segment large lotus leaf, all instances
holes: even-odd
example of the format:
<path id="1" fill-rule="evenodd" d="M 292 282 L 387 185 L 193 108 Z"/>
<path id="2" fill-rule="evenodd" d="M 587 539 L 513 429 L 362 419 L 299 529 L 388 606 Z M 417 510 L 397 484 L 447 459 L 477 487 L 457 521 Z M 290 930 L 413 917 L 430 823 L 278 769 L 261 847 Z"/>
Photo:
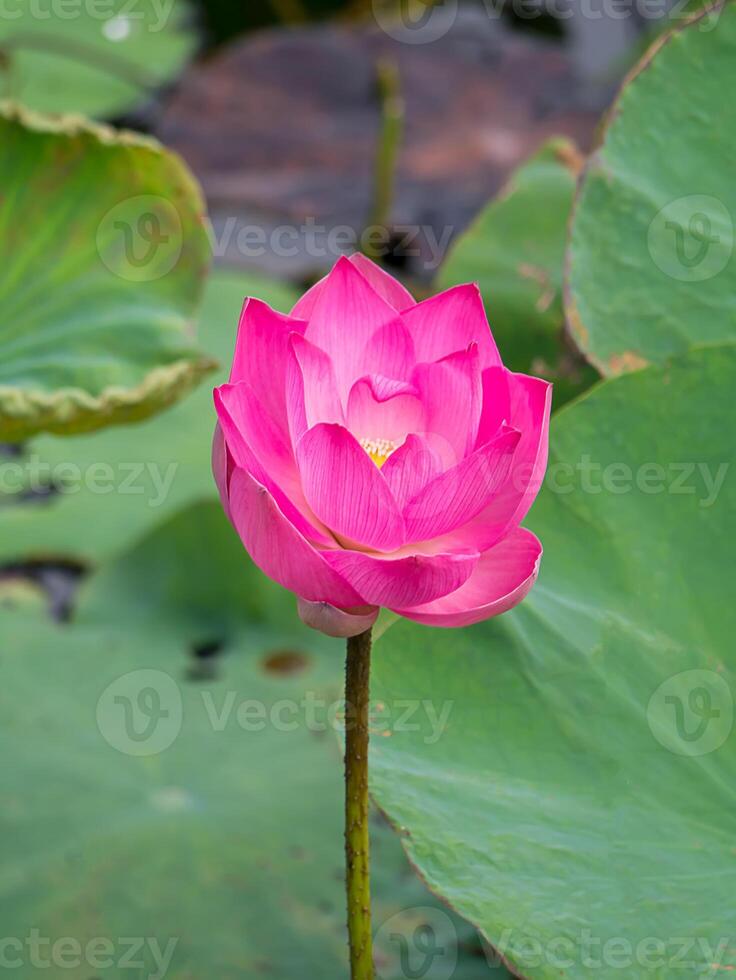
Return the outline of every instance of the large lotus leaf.
<path id="1" fill-rule="evenodd" d="M 416 731 L 397 731 L 373 744 L 373 788 L 379 802 L 406 834 L 405 846 L 431 887 L 480 928 L 521 975 L 543 979 L 713 977 L 736 969 L 736 737 L 733 731 L 736 674 L 733 546 L 736 539 L 736 445 L 733 438 L 733 392 L 736 385 L 736 347 L 714 347 L 600 385 L 553 419 L 550 475 L 529 522 L 546 547 L 539 582 L 522 606 L 498 620 L 457 632 L 432 630 L 405 622 L 393 626 L 377 644 L 374 698 L 391 704 L 403 698 L 451 712 L 442 737 L 428 740 L 427 710 L 415 711 Z"/>
<path id="2" fill-rule="evenodd" d="M 153 140 L 68 118 L 53 120 L 5 105 L 0 112 L 0 185 L 3 193 L 0 238 L 0 440 L 18 441 L 41 431 L 72 433 L 143 418 L 177 401 L 214 365 L 194 346 L 193 321 L 209 264 L 209 247 L 201 192 L 183 163 Z"/>
<path id="3" fill-rule="evenodd" d="M 497 343 L 506 364 L 516 371 L 540 375 L 555 383 L 555 404 L 560 405 L 594 381 L 596 374 L 576 356 L 565 337 L 562 289 L 566 234 L 581 159 L 574 145 L 564 139 L 554 139 L 545 144 L 538 153 L 517 170 L 502 193 L 488 205 L 454 245 L 440 272 L 438 285 L 442 288 L 469 281 L 478 281 Z"/>
<path id="4" fill-rule="evenodd" d="M 6 843 L 0 874 L 0 915 L 4 936 L 70 941 L 63 953 L 41 945 L 38 957 L 54 966 L 47 974 L 77 980 L 125 974 L 132 937 L 141 937 L 130 964 L 132 977 L 158 976 L 155 954 L 176 941 L 166 976 L 171 980 L 273 976 L 286 980 L 310 977 L 340 980 L 346 975 L 342 838 L 342 766 L 331 724 L 341 695 L 342 645 L 304 629 L 296 617 L 293 598 L 267 581 L 250 563 L 216 503 L 204 503 L 185 510 L 91 583 L 76 623 L 62 627 L 44 624 L 26 613 L 0 610 L 3 775 L 0 780 L 0 835 Z M 400 944 L 430 929 L 447 950 L 426 977 L 445 980 L 448 957 L 459 957 L 458 980 L 478 980 L 488 974 L 474 931 L 455 916 L 447 915 L 411 873 L 393 832 L 380 820 L 374 827 L 378 958 L 384 980 L 400 980 Z M 20 950 L 25 972 L 31 972 L 31 945 Z M 5 962 L 16 962 L 17 948 L 4 945 Z"/>
<path id="5" fill-rule="evenodd" d="M 736 335 L 736 260 L 733 253 L 736 198 L 732 162 L 736 153 L 736 103 L 726 95 L 736 82 L 736 7 L 731 4 L 708 11 L 657 42 L 625 85 L 607 120 L 600 148 L 593 154 L 582 181 L 574 214 L 568 260 L 567 317 L 578 346 L 604 375 L 613 375 L 660 360 L 699 344 L 732 340 Z"/>
<path id="6" fill-rule="evenodd" d="M 185 0 L 20 0 L 6 3 L 0 23 L 0 98 L 10 98 L 38 111 L 58 113 L 75 112 L 106 119 L 124 113 L 147 101 L 159 87 L 176 79 L 194 49 L 196 37 L 191 25 L 191 9 Z"/>
<path id="7" fill-rule="evenodd" d="M 5 562 L 47 558 L 92 563 L 127 548 L 131 542 L 194 500 L 217 497 L 209 459 L 214 417 L 210 384 L 202 384 L 197 391 L 170 410 L 138 425 L 122 426 L 87 435 L 62 439 L 43 437 L 33 441 L 18 454 L 0 459 L 0 560 Z M 257 295 L 281 310 L 288 311 L 297 298 L 288 287 L 236 273 L 216 270 L 207 283 L 198 331 L 202 345 L 220 363 L 219 378 L 225 379 L 232 354 L 239 313 L 246 295 Z"/>

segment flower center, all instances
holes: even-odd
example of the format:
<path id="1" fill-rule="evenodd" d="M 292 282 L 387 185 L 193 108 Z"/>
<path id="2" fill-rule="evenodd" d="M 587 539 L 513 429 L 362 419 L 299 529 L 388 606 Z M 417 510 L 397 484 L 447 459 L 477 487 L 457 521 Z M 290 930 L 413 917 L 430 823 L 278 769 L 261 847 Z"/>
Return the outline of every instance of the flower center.
<path id="1" fill-rule="evenodd" d="M 359 443 L 376 465 L 380 469 L 394 451 L 398 448 L 393 441 L 384 439 L 376 439 L 362 438 Z"/>

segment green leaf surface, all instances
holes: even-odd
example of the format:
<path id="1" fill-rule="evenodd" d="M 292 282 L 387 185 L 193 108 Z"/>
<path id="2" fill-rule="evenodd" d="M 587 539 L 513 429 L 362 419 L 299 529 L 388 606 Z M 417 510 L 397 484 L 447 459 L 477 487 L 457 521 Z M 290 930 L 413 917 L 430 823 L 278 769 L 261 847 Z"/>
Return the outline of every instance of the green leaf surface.
<path id="1" fill-rule="evenodd" d="M 0 233 L 0 440 L 19 441 L 41 431 L 69 434 L 142 418 L 177 401 L 214 365 L 194 346 L 193 321 L 209 265 L 209 247 L 201 192 L 182 162 L 154 141 L 70 118 L 56 121 L 5 105 L 0 111 L 0 182 L 3 192 Z"/>
<path id="2" fill-rule="evenodd" d="M 341 695 L 343 645 L 305 629 L 296 618 L 294 598 L 268 581 L 250 563 L 217 504 L 210 502 L 188 507 L 89 584 L 76 623 L 61 628 L 0 608 L 0 658 L 3 774 L 0 780 L 0 836 L 12 844 L 0 867 L 0 915 L 4 936 L 20 938 L 22 949 L 3 947 L 9 959 L 21 956 L 20 976 L 33 973 L 31 936 L 49 940 L 37 953 L 49 975 L 79 980 L 110 976 L 161 977 L 155 954 L 175 945 L 165 976 L 171 980 L 273 976 L 285 980 L 343 980 L 347 970 L 343 896 L 342 765 L 332 727 Z M 444 912 L 409 870 L 396 838 L 380 819 L 374 825 L 378 951 L 381 978 L 400 980 L 400 942 L 429 926 L 447 951 L 424 975 L 431 980 L 448 980 L 442 964 L 458 956 L 457 980 L 477 980 L 488 975 L 474 931 L 455 916 Z M 134 936 L 139 939 L 130 972 L 122 961 Z M 99 966 L 99 946 L 107 942 L 106 967 Z M 64 955 L 55 944 L 66 939 L 68 943 Z"/>
<path id="3" fill-rule="evenodd" d="M 516 171 L 502 193 L 488 205 L 454 245 L 439 274 L 439 289 L 470 281 L 479 284 L 493 332 L 505 364 L 513 370 L 541 376 L 555 383 L 555 404 L 559 406 L 592 383 L 597 376 L 575 353 L 565 338 L 562 287 L 566 234 L 581 157 L 573 144 L 564 139 L 552 139 Z"/>
<path id="4" fill-rule="evenodd" d="M 539 583 L 515 611 L 475 628 L 444 632 L 402 622 L 390 628 L 377 645 L 374 697 L 391 704 L 405 698 L 451 713 L 439 738 L 433 738 L 427 708 L 415 712 L 419 730 L 399 732 L 372 745 L 373 788 L 376 799 L 405 834 L 407 852 L 433 888 L 479 928 L 522 975 L 538 979 L 714 977 L 736 968 L 736 736 L 733 731 L 736 676 L 733 542 L 736 538 L 736 445 L 733 438 L 733 392 L 736 386 L 736 346 L 708 348 L 598 386 L 553 419 L 549 478 L 528 522 L 545 546 Z"/>
<path id="5" fill-rule="evenodd" d="M 736 103 L 726 96 L 736 80 L 736 7 L 729 4 L 702 14 L 657 42 L 625 85 L 608 118 L 599 149 L 592 156 L 581 183 L 574 214 L 568 255 L 567 314 L 570 328 L 580 348 L 603 375 L 613 375 L 658 361 L 696 345 L 733 340 L 736 336 L 736 260 L 733 253 L 736 204 L 733 165 L 736 154 Z"/>
<path id="6" fill-rule="evenodd" d="M 179 510 L 199 499 L 216 499 L 217 491 L 211 474 L 210 449 L 215 420 L 210 383 L 206 383 L 174 408 L 142 423 L 64 439 L 43 437 L 33 441 L 18 455 L 0 457 L 0 562 L 50 558 L 94 563 L 128 548 L 133 541 Z M 198 331 L 204 350 L 219 363 L 217 382 L 227 377 L 244 296 L 254 294 L 282 311 L 288 311 L 298 297 L 289 287 L 239 273 L 215 270 L 207 283 Z"/>
<path id="7" fill-rule="evenodd" d="M 186 0 L 78 0 L 20 0 L 6 3 L 0 23 L 0 98 L 10 98 L 38 111 L 53 113 L 75 112 L 99 118 L 108 118 L 125 113 L 146 102 L 159 87 L 176 79 L 194 50 L 197 39 L 192 27 L 192 12 Z"/>

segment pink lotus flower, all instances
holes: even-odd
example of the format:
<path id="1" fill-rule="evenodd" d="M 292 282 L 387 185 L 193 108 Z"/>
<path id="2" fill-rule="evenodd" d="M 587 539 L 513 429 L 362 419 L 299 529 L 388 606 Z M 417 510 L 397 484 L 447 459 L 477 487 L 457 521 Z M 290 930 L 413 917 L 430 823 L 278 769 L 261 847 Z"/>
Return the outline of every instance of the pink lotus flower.
<path id="1" fill-rule="evenodd" d="M 519 526 L 537 494 L 546 469 L 551 386 L 540 379 L 512 373 L 503 366 L 488 325 L 477 286 L 458 286 L 418 304 L 397 281 L 362 256 L 339 260 L 330 274 L 305 294 L 288 317 L 255 299 L 247 299 L 241 316 L 230 382 L 214 390 L 218 419 L 213 448 L 213 468 L 226 512 L 255 563 L 269 576 L 297 595 L 303 621 L 334 636 L 351 636 L 370 627 L 382 606 L 423 624 L 448 627 L 468 625 L 502 613 L 524 599 L 537 577 L 542 551 L 538 538 Z"/>

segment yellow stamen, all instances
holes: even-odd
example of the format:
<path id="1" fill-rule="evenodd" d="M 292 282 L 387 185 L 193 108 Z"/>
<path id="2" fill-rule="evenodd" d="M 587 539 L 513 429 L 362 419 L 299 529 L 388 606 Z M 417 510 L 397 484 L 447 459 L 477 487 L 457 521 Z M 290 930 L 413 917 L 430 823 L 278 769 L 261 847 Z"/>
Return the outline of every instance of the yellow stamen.
<path id="1" fill-rule="evenodd" d="M 391 440 L 362 438 L 359 443 L 364 449 L 379 469 L 380 469 L 397 447 Z"/>

